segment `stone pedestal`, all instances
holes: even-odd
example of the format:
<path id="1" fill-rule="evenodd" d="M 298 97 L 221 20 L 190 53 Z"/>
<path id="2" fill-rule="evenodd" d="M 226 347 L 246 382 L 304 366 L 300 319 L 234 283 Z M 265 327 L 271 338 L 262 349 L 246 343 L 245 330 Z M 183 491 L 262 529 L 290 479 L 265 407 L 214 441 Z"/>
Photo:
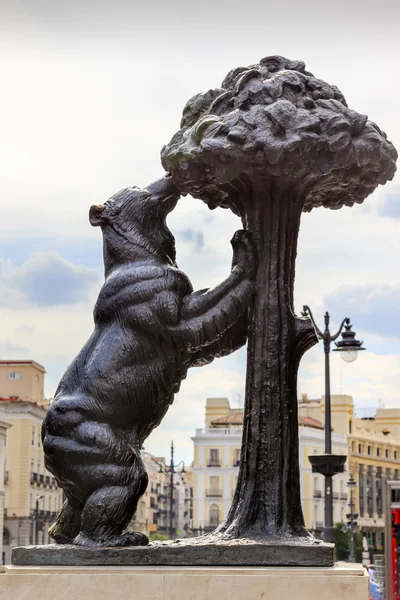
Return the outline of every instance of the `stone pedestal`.
<path id="1" fill-rule="evenodd" d="M 361 565 L 339 563 L 332 567 L 289 568 L 285 567 L 138 567 L 82 567 L 8 566 L 0 576 L 0 597 L 9 600 L 41 600 L 49 598 L 60 600 L 126 600 L 130 598 L 138 600 L 334 600 L 349 598 L 353 600 L 368 600 L 368 576 Z"/>
<path id="2" fill-rule="evenodd" d="M 370 556 L 368 551 L 363 551 L 362 556 L 362 563 L 363 565 L 368 566 L 370 565 Z"/>

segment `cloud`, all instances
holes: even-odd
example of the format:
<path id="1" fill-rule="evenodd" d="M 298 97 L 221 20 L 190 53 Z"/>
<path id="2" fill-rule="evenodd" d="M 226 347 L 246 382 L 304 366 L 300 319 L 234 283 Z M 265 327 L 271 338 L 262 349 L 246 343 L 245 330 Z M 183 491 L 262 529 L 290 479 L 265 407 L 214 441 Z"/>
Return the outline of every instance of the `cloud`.
<path id="1" fill-rule="evenodd" d="M 75 265 L 62 257 L 55 250 L 45 252 L 34 252 L 22 266 L 7 265 L 1 276 L 0 285 L 0 303 L 4 306 L 11 306 L 15 308 L 24 308 L 29 305 L 46 307 L 61 305 L 72 305 L 87 299 L 92 288 L 100 279 L 99 271 L 80 265 Z"/>
<path id="2" fill-rule="evenodd" d="M 400 186 L 396 186 L 389 189 L 388 193 L 383 196 L 383 200 L 378 208 L 378 215 L 388 217 L 394 219 L 400 219 Z"/>
<path id="3" fill-rule="evenodd" d="M 344 285 L 331 292 L 326 298 L 326 302 L 334 312 L 341 314 L 344 307 L 354 326 L 357 331 L 361 330 L 390 338 L 400 338 L 400 321 L 399 316 L 400 296 L 400 284 L 376 283 L 368 283 L 361 285 Z"/>
<path id="4" fill-rule="evenodd" d="M 26 358 L 27 352 L 29 352 L 28 347 L 15 343 L 8 338 L 0 338 L 0 355 L 1 359 L 20 358 Z"/>
<path id="5" fill-rule="evenodd" d="M 202 249 L 204 246 L 204 236 L 202 231 L 191 228 L 187 228 L 177 232 L 177 237 L 182 239 L 193 244 L 193 245 L 199 249 Z"/>

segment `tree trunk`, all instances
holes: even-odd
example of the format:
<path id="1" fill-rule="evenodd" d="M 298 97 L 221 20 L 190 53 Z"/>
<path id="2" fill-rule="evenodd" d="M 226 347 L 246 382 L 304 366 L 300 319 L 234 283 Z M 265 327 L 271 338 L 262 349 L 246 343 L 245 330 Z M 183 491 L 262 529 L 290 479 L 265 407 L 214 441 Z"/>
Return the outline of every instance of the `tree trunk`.
<path id="1" fill-rule="evenodd" d="M 246 538 L 262 540 L 306 536 L 300 498 L 298 438 L 297 373 L 301 356 L 318 341 L 310 320 L 295 317 L 293 310 L 293 291 L 297 242 L 303 199 L 290 188 L 290 184 L 274 179 L 267 182 L 251 182 L 242 201 L 246 211 L 243 217 L 244 226 L 253 233 L 258 253 L 258 266 L 256 276 L 256 293 L 249 320 L 246 389 L 242 450 L 237 487 L 228 517 L 216 532 L 226 538 Z"/>

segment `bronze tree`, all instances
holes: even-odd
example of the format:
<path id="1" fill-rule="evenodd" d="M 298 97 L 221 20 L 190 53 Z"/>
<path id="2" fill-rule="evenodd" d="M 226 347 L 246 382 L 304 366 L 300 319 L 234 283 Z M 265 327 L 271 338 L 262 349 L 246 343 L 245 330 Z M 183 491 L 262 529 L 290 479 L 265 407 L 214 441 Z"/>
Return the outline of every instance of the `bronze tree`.
<path id="1" fill-rule="evenodd" d="M 299 362 L 304 352 L 318 341 L 309 319 L 295 317 L 293 306 L 293 289 L 298 235 L 301 213 L 320 206 L 335 209 L 361 202 L 380 184 L 385 184 L 395 173 L 396 151 L 379 127 L 362 115 L 349 109 L 341 91 L 308 73 L 303 62 L 273 56 L 262 59 L 259 64 L 232 70 L 223 81 L 221 87 L 193 97 L 184 108 L 181 128 L 162 150 L 162 162 L 180 190 L 206 202 L 210 208 L 221 207 L 229 208 L 241 217 L 244 227 L 252 232 L 257 249 L 256 295 L 248 317 L 248 350 L 245 409 L 242 451 L 238 483 L 231 509 L 226 520 L 211 537 L 215 540 L 246 538 L 257 540 L 285 539 L 290 542 L 309 536 L 304 526 L 300 499 L 296 379 Z"/>

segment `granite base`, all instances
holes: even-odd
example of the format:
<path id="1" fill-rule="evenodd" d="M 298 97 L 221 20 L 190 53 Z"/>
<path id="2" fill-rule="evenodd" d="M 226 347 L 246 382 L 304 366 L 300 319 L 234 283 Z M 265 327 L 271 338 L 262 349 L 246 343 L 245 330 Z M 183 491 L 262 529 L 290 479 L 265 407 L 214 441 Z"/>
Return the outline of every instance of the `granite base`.
<path id="1" fill-rule="evenodd" d="M 59 600 L 125 600 L 130 597 L 139 600 L 274 600 L 337 600 L 344 597 L 353 600 L 368 600 L 368 575 L 361 565 L 338 564 L 331 568 L 239 567 L 96 567 L 60 567 L 8 566 L 0 576 L 0 597 L 9 600 L 42 600 L 55 597 Z"/>

